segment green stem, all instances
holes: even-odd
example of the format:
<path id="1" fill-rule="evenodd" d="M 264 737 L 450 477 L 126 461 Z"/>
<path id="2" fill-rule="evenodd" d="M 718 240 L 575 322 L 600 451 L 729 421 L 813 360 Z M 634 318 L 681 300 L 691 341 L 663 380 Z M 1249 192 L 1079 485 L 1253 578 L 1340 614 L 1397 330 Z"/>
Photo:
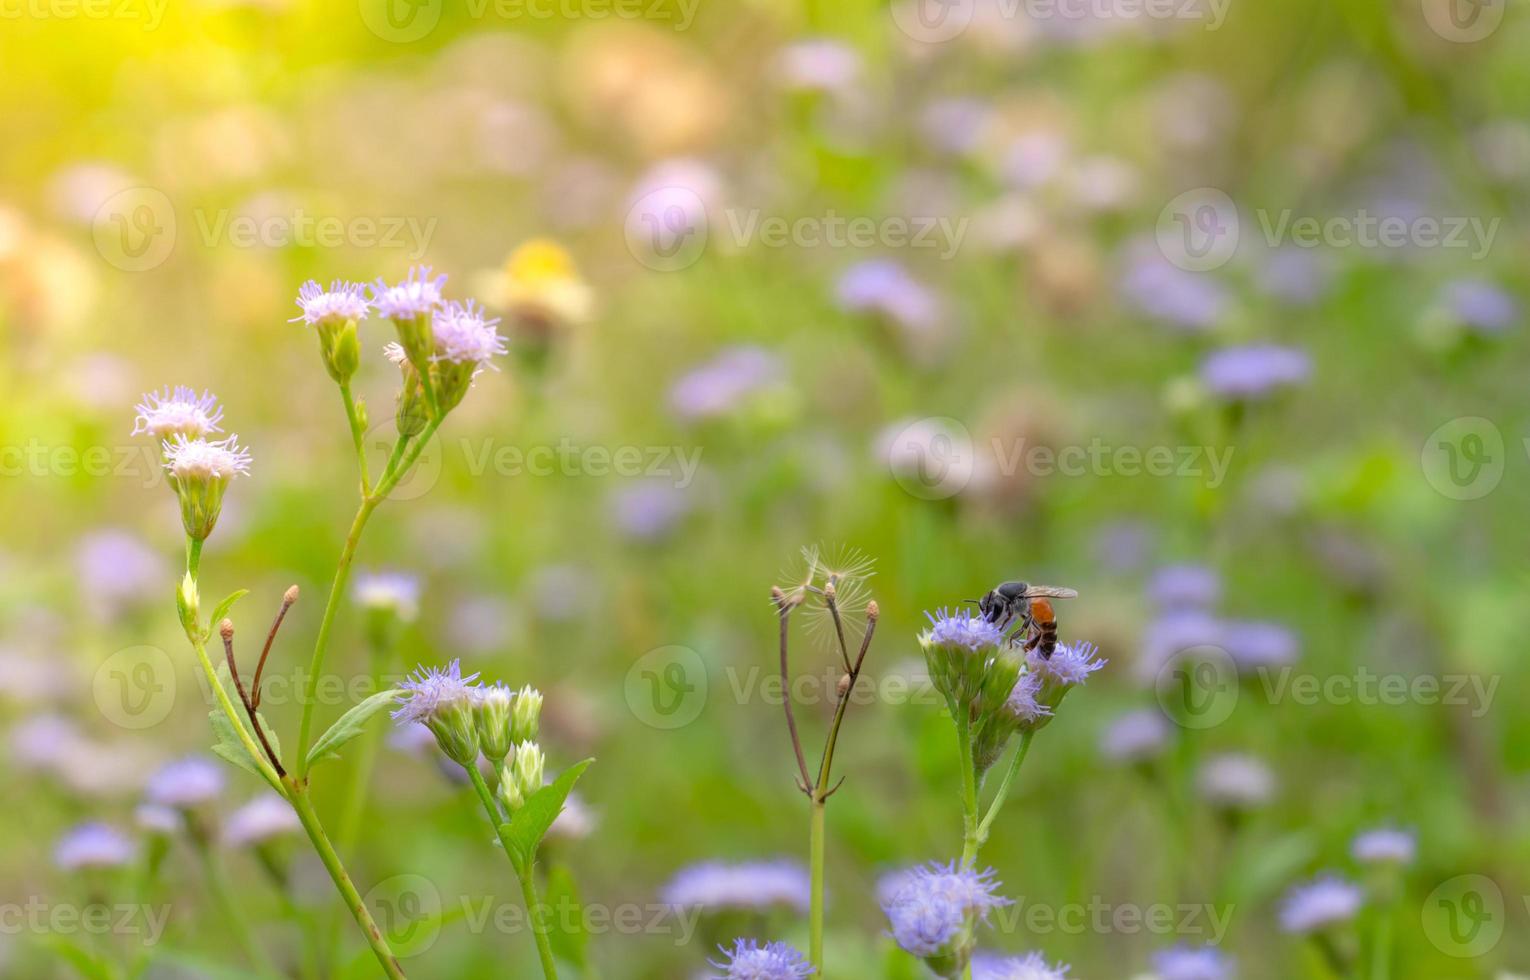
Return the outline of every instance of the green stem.
<path id="1" fill-rule="evenodd" d="M 823 976 L 824 925 L 825 840 L 826 836 L 825 820 L 826 808 L 824 800 L 815 798 L 812 803 L 810 829 L 811 902 L 810 923 L 810 960 L 816 975 Z"/>
<path id="2" fill-rule="evenodd" d="M 385 975 L 394 980 L 403 980 L 405 974 L 350 878 L 324 831 L 307 793 L 306 784 L 292 778 L 289 782 L 289 798 L 308 836 L 374 953 Z"/>
<path id="3" fill-rule="evenodd" d="M 970 711 L 966 704 L 957 704 L 957 726 L 961 761 L 964 822 L 964 835 L 961 868 L 971 868 L 975 862 L 979 845 L 978 835 L 978 810 L 976 794 L 976 777 L 973 758 Z"/>
<path id="4" fill-rule="evenodd" d="M 506 854 L 520 879 L 523 895 L 541 963 L 545 980 L 556 980 L 557 973 L 549 936 L 550 931 L 545 918 L 545 912 L 536 893 L 534 878 L 534 853 L 522 869 L 516 862 L 511 842 L 502 828 L 505 822 L 493 795 L 477 766 L 469 765 L 464 767 L 494 827 Z"/>
<path id="5" fill-rule="evenodd" d="M 992 825 L 1005 801 L 1012 784 L 1028 753 L 1035 734 L 1032 730 L 1022 734 L 1019 747 L 997 790 L 991 803 L 977 830 L 977 842 L 979 847 L 986 842 Z"/>
<path id="6" fill-rule="evenodd" d="M 233 935 L 237 943 L 244 951 L 252 967 L 259 973 L 279 977 L 280 972 L 266 951 L 257 941 L 238 904 L 233 900 L 226 877 L 208 838 L 205 828 L 200 827 L 188 816 L 187 821 L 188 835 L 201 862 L 209 893 L 215 904 L 223 924 Z"/>
<path id="7" fill-rule="evenodd" d="M 1390 980 L 1391 974 L 1390 958 L 1392 941 L 1392 912 L 1391 903 L 1387 902 L 1377 909 L 1375 927 L 1372 939 L 1371 980 Z"/>
<path id="8" fill-rule="evenodd" d="M 347 537 L 338 563 L 320 625 L 305 684 L 301 720 L 296 754 L 292 761 L 300 781 L 308 771 L 307 756 L 314 712 L 317 686 L 323 667 L 334 619 L 349 579 L 353 559 L 366 523 L 380 501 L 379 497 L 374 495 L 363 500 L 356 514 Z"/>
<path id="9" fill-rule="evenodd" d="M 363 498 L 370 496 L 370 478 L 365 445 L 365 431 L 348 381 L 338 383 L 352 435 L 360 472 L 361 486 L 361 494 Z"/>
<path id="10" fill-rule="evenodd" d="M 438 428 L 441 421 L 432 418 L 419 434 L 408 441 L 401 438 L 396 444 L 388 469 L 380 480 L 372 495 L 374 501 L 379 502 L 386 497 L 396 486 L 399 481 L 412 467 Z"/>

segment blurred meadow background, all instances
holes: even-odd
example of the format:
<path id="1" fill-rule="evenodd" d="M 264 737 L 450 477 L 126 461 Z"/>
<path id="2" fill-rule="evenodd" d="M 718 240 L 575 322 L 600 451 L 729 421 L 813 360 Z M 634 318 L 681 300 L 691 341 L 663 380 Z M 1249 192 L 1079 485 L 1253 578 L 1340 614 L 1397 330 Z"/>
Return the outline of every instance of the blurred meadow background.
<path id="1" fill-rule="evenodd" d="M 210 698 L 175 618 L 183 539 L 154 445 L 129 435 L 141 393 L 179 384 L 214 390 L 253 463 L 234 483 L 201 565 L 204 598 L 251 588 L 234 613 L 248 658 L 289 584 L 303 592 L 271 654 L 265 716 L 289 739 L 308 653 L 357 494 L 346 418 L 293 300 L 305 279 L 396 280 L 425 263 L 498 316 L 512 351 L 472 391 L 368 530 L 320 689 L 319 724 L 417 664 L 446 662 L 546 694 L 542 741 L 555 767 L 596 756 L 542 860 L 550 888 L 606 915 L 559 939 L 571 976 L 693 978 L 736 935 L 806 944 L 807 817 L 778 697 L 772 585 L 792 582 L 803 545 L 869 558 L 881 622 L 835 758 L 846 785 L 828 803 L 828 976 L 916 979 L 924 968 L 896 949 L 876 900 L 879 876 L 960 847 L 955 747 L 918 655 L 924 616 L 1013 578 L 1077 588 L 1057 609 L 1063 639 L 1096 643 L 1108 662 L 1040 734 L 984 856 L 1015 901 L 979 946 L 1071 963 L 1070 980 L 1232 976 L 1173 971 L 1162 951 L 1215 944 L 1244 980 L 1335 976 L 1318 947 L 1290 929 L 1291 889 L 1328 874 L 1366 889 L 1336 930 L 1364 978 L 1509 978 L 1530 969 L 1530 701 L 1526 691 L 1527 346 L 1530 18 L 1509 0 L 839 0 L 8 0 L 0 9 L 0 367 L 0 513 L 0 757 L 11 799 L 0 814 L 0 976 L 377 976 L 377 969 L 300 834 L 260 810 L 261 781 L 208 755 Z M 371 784 L 355 806 L 356 755 L 314 773 L 318 809 L 412 976 L 535 976 L 535 952 L 489 830 L 430 746 L 381 718 L 364 741 Z M 834 649 L 802 623 L 793 636 L 794 703 L 812 757 L 834 710 Z M 391 439 L 397 370 L 381 356 L 392 329 L 375 316 L 360 327 L 374 460 Z M 154 800 L 189 756 L 212 760 L 186 826 L 157 824 Z M 221 878 L 278 973 L 251 964 L 216 898 Z M 1377 865 L 1353 841 L 1378 827 L 1411 834 L 1414 856 Z M 783 862 L 732 878 L 706 863 Z"/>

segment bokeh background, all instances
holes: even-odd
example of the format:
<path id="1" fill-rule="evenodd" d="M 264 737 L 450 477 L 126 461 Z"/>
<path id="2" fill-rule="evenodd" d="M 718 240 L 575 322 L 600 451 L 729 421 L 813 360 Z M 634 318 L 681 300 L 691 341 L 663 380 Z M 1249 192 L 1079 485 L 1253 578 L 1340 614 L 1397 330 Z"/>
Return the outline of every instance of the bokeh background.
<path id="1" fill-rule="evenodd" d="M 960 827 L 952 733 L 921 687 L 916 635 L 924 614 L 1016 577 L 1079 589 L 1060 609 L 1064 639 L 1093 641 L 1110 661 L 1041 734 L 984 858 L 1026 908 L 1189 909 L 1170 930 L 1015 919 L 981 937 L 986 950 L 1041 950 L 1085 980 L 1150 975 L 1157 950 L 1218 940 L 1244 978 L 1329 976 L 1311 946 L 1279 928 L 1282 895 L 1322 871 L 1375 882 L 1349 851 L 1357 832 L 1391 825 L 1417 834 L 1417 859 L 1373 892 L 1355 935 L 1391 922 L 1396 978 L 1509 977 L 1530 969 L 1524 566 L 1530 423 L 1524 400 L 1530 19 L 1508 0 L 1430 0 L 813 2 L 27 0 L 5 5 L 0 41 L 0 362 L 3 366 L 0 714 L 9 802 L 0 812 L 0 975 L 250 977 L 184 834 L 157 837 L 137 809 L 156 770 L 209 747 L 208 701 L 173 614 L 182 538 L 153 448 L 128 436 L 140 393 L 173 383 L 215 390 L 254 464 L 235 484 L 203 563 L 204 594 L 251 588 L 235 614 L 243 636 L 261 634 L 288 584 L 304 592 L 274 650 L 267 716 L 291 738 L 294 695 L 357 491 L 344 414 L 292 301 L 303 280 L 396 278 L 425 262 L 498 314 L 513 350 L 452 416 L 419 473 L 372 521 L 357 564 L 418 577 L 418 613 L 370 653 L 366 615 L 345 605 L 328 666 L 341 686 L 456 657 L 487 678 L 542 688 L 552 764 L 598 757 L 546 862 L 594 906 L 656 910 L 678 872 L 701 861 L 804 860 L 808 815 L 773 692 L 775 618 L 767 597 L 811 544 L 865 554 L 882 616 L 866 675 L 874 696 L 850 710 L 836 766 L 849 780 L 829 805 L 829 975 L 919 977 L 886 935 L 875 884 L 890 869 L 955 853 Z M 473 917 L 518 899 L 479 815 L 419 742 L 376 727 L 371 788 L 345 857 L 421 976 L 533 975 L 531 937 Z M 213 848 L 261 943 L 297 971 L 309 936 L 330 933 L 334 894 L 301 840 L 274 838 L 259 854 L 232 841 Z M 589 936 L 588 976 L 690 978 L 735 934 L 807 942 L 801 909 L 707 908 L 683 942 L 670 925 Z M 832 708 L 833 655 L 806 625 L 793 638 L 804 737 L 812 754 Z M 84 909 L 95 901 L 166 909 L 164 934 L 88 930 L 24 911 Z M 54 846 L 91 819 L 118 827 L 135 849 L 123 867 L 80 871 Z M 359 388 L 385 441 L 397 373 L 380 355 L 392 328 L 369 321 Z M 226 765 L 223 787 L 197 811 L 215 842 L 259 781 Z M 315 773 L 325 821 L 340 821 L 353 760 Z M 347 922 L 338 975 L 376 973 Z M 1217 654 L 1176 672 L 1176 651 L 1199 644 Z M 319 711 L 326 724 L 352 699 L 335 693 Z"/>

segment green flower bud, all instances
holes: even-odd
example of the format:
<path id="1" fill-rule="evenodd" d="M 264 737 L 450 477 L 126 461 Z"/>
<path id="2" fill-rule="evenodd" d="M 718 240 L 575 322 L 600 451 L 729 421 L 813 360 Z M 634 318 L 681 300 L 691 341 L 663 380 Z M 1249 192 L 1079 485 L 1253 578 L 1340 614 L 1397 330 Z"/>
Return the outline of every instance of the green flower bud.
<path id="1" fill-rule="evenodd" d="M 188 571 L 184 576 L 177 591 L 177 607 L 181 624 L 188 634 L 195 630 L 199 615 L 199 591 L 195 580 Z"/>
<path id="2" fill-rule="evenodd" d="M 446 755 L 463 767 L 475 766 L 480 749 L 475 725 L 473 697 L 465 696 L 451 702 L 441 704 L 425 719 L 425 723 L 436 737 L 438 744 Z"/>
<path id="3" fill-rule="evenodd" d="M 525 799 L 516 780 L 512 763 L 506 763 L 499 768 L 499 796 L 506 806 L 508 811 L 512 814 L 524 805 Z"/>
<path id="4" fill-rule="evenodd" d="M 535 741 L 539 735 L 539 720 L 544 697 L 540 692 L 528 685 L 522 688 L 515 697 L 511 715 L 511 740 L 517 744 Z"/>
<path id="5" fill-rule="evenodd" d="M 526 742 L 517 745 L 515 754 L 514 779 L 522 796 L 529 797 L 543 787 L 544 753 L 536 742 Z"/>
<path id="6" fill-rule="evenodd" d="M 353 319 L 341 319 L 337 317 L 324 317 L 317 322 L 316 329 L 320 344 L 321 356 L 328 374 L 338 383 L 347 383 L 359 367 L 360 353 L 357 332 L 357 322 Z"/>
<path id="7" fill-rule="evenodd" d="M 511 718 L 514 695 L 510 690 L 502 685 L 497 684 L 482 690 L 478 695 L 475 707 L 475 722 L 479 745 L 484 756 L 497 765 L 504 760 L 513 748 Z"/>

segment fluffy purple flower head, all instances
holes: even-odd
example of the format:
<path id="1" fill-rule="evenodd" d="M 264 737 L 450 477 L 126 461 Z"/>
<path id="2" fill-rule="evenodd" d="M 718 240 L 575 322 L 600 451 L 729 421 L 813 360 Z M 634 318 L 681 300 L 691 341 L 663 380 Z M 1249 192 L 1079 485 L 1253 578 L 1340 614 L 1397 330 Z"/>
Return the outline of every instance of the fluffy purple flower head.
<path id="1" fill-rule="evenodd" d="M 1512 295 L 1497 285 L 1484 280 L 1463 279 L 1450 282 L 1444 287 L 1442 298 L 1452 314 L 1464 324 L 1480 333 L 1494 335 L 1504 333 L 1520 319 L 1521 311 L 1518 303 Z"/>
<path id="2" fill-rule="evenodd" d="M 810 879 L 807 869 L 793 861 L 780 861 L 733 863 L 705 862 L 683 869 L 661 890 L 660 899 L 666 904 L 680 907 L 763 909 L 787 905 L 805 913 L 810 908 Z"/>
<path id="3" fill-rule="evenodd" d="M 1311 882 L 1297 886 L 1288 893 L 1280 911 L 1280 924 L 1283 931 L 1294 934 L 1307 934 L 1350 921 L 1356 916 L 1364 902 L 1364 893 L 1358 886 L 1334 876 L 1322 876 Z"/>
<path id="4" fill-rule="evenodd" d="M 396 320 L 408 320 L 433 314 L 442 303 L 442 290 L 447 278 L 444 274 L 432 277 L 430 266 L 417 266 L 412 268 L 405 280 L 395 285 L 390 285 L 380 277 L 371 287 L 371 303 L 382 316 Z"/>
<path id="5" fill-rule="evenodd" d="M 402 572 L 379 571 L 358 574 L 352 589 L 353 600 L 364 609 L 391 613 L 404 622 L 412 622 L 418 615 L 421 586 L 418 576 Z"/>
<path id="6" fill-rule="evenodd" d="M 292 806 L 274 793 L 262 793 L 231 813 L 223 829 L 223 841 L 226 846 L 235 847 L 258 845 L 276 837 L 296 833 L 303 828 Z"/>
<path id="7" fill-rule="evenodd" d="M 1351 854 L 1357 862 L 1368 864 L 1385 864 L 1408 865 L 1414 862 L 1417 852 L 1417 841 L 1414 833 L 1394 828 L 1379 828 L 1362 833 L 1355 838 L 1351 847 Z"/>
<path id="8" fill-rule="evenodd" d="M 906 951 L 918 957 L 931 957 L 948 953 L 973 916 L 984 921 L 992 908 L 1010 904 L 1009 900 L 994 894 L 998 884 L 991 869 L 979 872 L 974 869 L 958 870 L 955 863 L 944 865 L 934 862 L 896 873 L 883 881 L 881 888 L 883 909 L 889 919 L 893 938 Z"/>
<path id="9" fill-rule="evenodd" d="M 300 288 L 296 302 L 301 311 L 300 316 L 292 318 L 289 322 L 302 321 L 310 326 L 325 322 L 339 323 L 365 320 L 373 304 L 364 296 L 365 288 L 362 284 L 339 281 L 333 281 L 327 290 L 314 280 L 309 280 Z"/>
<path id="10" fill-rule="evenodd" d="M 990 954 L 980 954 L 972 959 L 972 980 L 1066 980 L 1070 967 L 1060 963 L 1050 966 L 1040 952 L 1032 952 L 1022 957 L 1001 957 Z"/>
<path id="11" fill-rule="evenodd" d="M 445 667 L 418 667 L 413 674 L 399 685 L 402 692 L 399 702 L 401 706 L 391 713 L 391 717 L 401 725 L 417 722 L 428 724 L 438 713 L 447 708 L 469 705 L 475 702 L 478 672 L 464 677 L 461 672 L 460 659 L 454 659 Z"/>
<path id="12" fill-rule="evenodd" d="M 1018 679 L 1004 705 L 1004 711 L 1014 718 L 1023 726 L 1030 726 L 1044 718 L 1053 715 L 1052 709 L 1039 701 L 1043 686 L 1042 678 L 1036 673 L 1027 670 Z"/>
<path id="13" fill-rule="evenodd" d="M 1230 958 L 1213 946 L 1192 947 L 1187 945 L 1180 945 L 1154 953 L 1152 958 L 1153 968 L 1158 980 L 1232 980 L 1235 974 L 1234 966 Z"/>
<path id="14" fill-rule="evenodd" d="M 839 280 L 836 291 L 837 304 L 844 310 L 852 313 L 880 315 L 892 321 L 905 331 L 917 334 L 934 327 L 941 315 L 942 308 L 939 296 L 912 276 L 902 264 L 892 260 L 874 259 L 850 267 Z"/>
<path id="15" fill-rule="evenodd" d="M 1103 668 L 1109 661 L 1095 657 L 1098 649 L 1093 643 L 1084 642 L 1073 644 L 1059 643 L 1050 658 L 1042 657 L 1038 649 L 1028 653 L 1028 668 L 1042 680 L 1054 686 L 1069 687 L 1085 683 L 1091 674 Z"/>
<path id="16" fill-rule="evenodd" d="M 237 445 L 237 435 L 231 435 L 225 439 L 210 441 L 203 438 L 188 439 L 184 434 L 177 434 L 174 442 L 167 441 L 162 444 L 165 470 L 177 480 L 197 482 L 226 481 L 236 475 L 248 475 L 251 458 L 248 452 Z"/>
<path id="17" fill-rule="evenodd" d="M 762 945 L 751 939 L 737 939 L 732 949 L 719 947 L 725 959 L 721 962 L 714 961 L 709 964 L 721 972 L 710 975 L 709 980 L 803 980 L 813 975 L 814 970 L 802 953 L 786 943 L 773 942 Z"/>
<path id="18" fill-rule="evenodd" d="M 495 331 L 500 318 L 486 318 L 483 309 L 470 299 L 467 303 L 451 302 L 435 311 L 433 326 L 435 345 L 435 359 L 459 364 L 488 365 L 494 356 L 505 354 L 508 350 L 507 342 Z"/>
<path id="19" fill-rule="evenodd" d="M 145 796 L 148 802 L 161 806 L 185 809 L 212 801 L 222 793 L 225 783 L 224 772 L 218 764 L 207 757 L 193 755 L 172 762 L 162 767 L 151 776 L 145 788 Z"/>
<path id="20" fill-rule="evenodd" d="M 207 391 L 197 394 L 194 389 L 184 386 L 178 386 L 160 391 L 146 393 L 137 407 L 133 435 L 145 434 L 162 442 L 179 437 L 197 439 L 222 430 L 219 426 L 222 416 L 216 397 Z"/>
<path id="21" fill-rule="evenodd" d="M 57 843 L 54 850 L 54 862 L 62 869 L 68 871 L 119 867 L 133 860 L 135 848 L 131 839 L 112 826 L 97 821 L 78 825 L 67 833 Z"/>
<path id="22" fill-rule="evenodd" d="M 1283 666 L 1296 660 L 1299 652 L 1299 639 L 1291 630 L 1277 623 L 1254 621 L 1227 621 L 1221 625 L 1218 645 L 1229 655 L 1241 671 L 1250 672 L 1261 668 Z"/>
<path id="23" fill-rule="evenodd" d="M 1101 740 L 1101 752 L 1108 759 L 1118 762 L 1139 762 L 1157 755 L 1168 742 L 1171 732 L 1170 724 L 1160 711 L 1155 709 L 1138 709 L 1122 715 L 1107 728 Z"/>
<path id="24" fill-rule="evenodd" d="M 1253 400 L 1269 396 L 1279 389 L 1299 385 L 1307 381 L 1312 373 L 1311 358 L 1305 352 L 1295 348 L 1269 344 L 1254 344 L 1226 348 L 1209 354 L 1202 362 L 1199 373 L 1202 381 L 1211 393 L 1227 400 Z"/>
<path id="25" fill-rule="evenodd" d="M 776 355 L 759 347 L 739 346 L 724 351 L 709 361 L 685 374 L 670 388 L 669 401 L 672 409 L 682 420 L 695 421 L 723 415 L 737 407 L 741 401 L 757 391 L 779 380 L 783 372 L 780 360 Z"/>
<path id="26" fill-rule="evenodd" d="M 924 613 L 932 626 L 919 637 L 920 645 L 964 649 L 975 652 L 990 647 L 997 647 L 1003 640 L 1003 631 L 979 613 L 961 609 L 950 611 L 943 607 L 933 612 Z"/>

